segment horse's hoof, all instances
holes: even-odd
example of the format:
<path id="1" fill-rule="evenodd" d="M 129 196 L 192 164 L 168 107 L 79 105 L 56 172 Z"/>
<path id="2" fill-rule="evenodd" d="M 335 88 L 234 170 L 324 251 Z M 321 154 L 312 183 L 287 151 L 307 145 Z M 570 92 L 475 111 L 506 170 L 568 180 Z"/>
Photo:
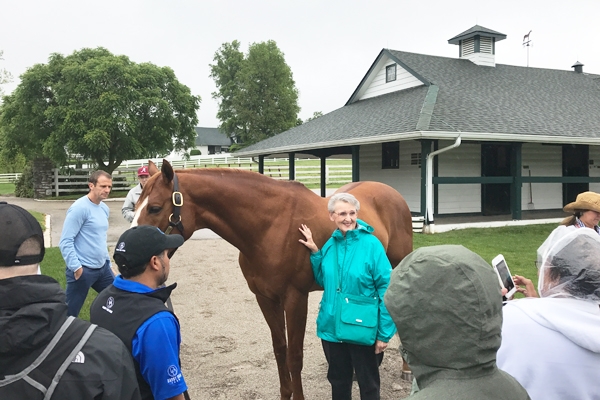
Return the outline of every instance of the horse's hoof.
<path id="1" fill-rule="evenodd" d="M 406 381 L 412 382 L 413 380 L 413 373 L 409 371 L 403 371 L 401 374 L 401 379 L 405 380 Z"/>

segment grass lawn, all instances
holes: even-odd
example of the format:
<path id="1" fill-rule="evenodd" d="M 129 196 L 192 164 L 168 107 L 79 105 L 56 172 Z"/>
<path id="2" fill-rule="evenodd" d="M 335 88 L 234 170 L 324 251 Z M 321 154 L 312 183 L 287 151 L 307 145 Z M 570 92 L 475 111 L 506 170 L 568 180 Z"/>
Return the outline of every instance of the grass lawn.
<path id="1" fill-rule="evenodd" d="M 41 263 L 41 268 L 42 274 L 50 276 L 58 281 L 62 288 L 66 289 L 66 278 L 65 271 L 66 265 L 58 247 L 53 247 L 51 248 L 47 248 L 45 254 L 44 259 Z M 89 310 L 92 302 L 95 298 L 97 294 L 92 288 L 90 290 L 80 313 L 79 317 L 89 321 Z"/>
<path id="2" fill-rule="evenodd" d="M 15 190 L 15 184 L 13 183 L 0 183 L 0 195 L 5 195 L 14 194 Z"/>
<path id="3" fill-rule="evenodd" d="M 414 234 L 414 248 L 445 244 L 460 244 L 478 254 L 491 265 L 491 261 L 497 254 L 503 254 L 510 269 L 512 275 L 520 275 L 531 279 L 537 288 L 538 275 L 535 263 L 537 256 L 537 249 L 557 225 L 552 223 L 542 225 L 535 225 L 481 229 L 477 228 L 459 230 L 431 235 L 419 234 Z"/>
<path id="4" fill-rule="evenodd" d="M 479 229 L 467 229 L 431 235 L 414 234 L 414 248 L 445 244 L 460 244 L 477 253 L 489 263 L 498 254 L 503 254 L 508 264 L 512 274 L 522 275 L 533 280 L 537 287 L 537 269 L 534 264 L 537 249 L 556 226 L 555 224 Z M 66 266 L 59 249 L 55 247 L 46 250 L 46 256 L 41 264 L 42 272 L 56 279 L 64 289 L 66 284 L 65 271 Z M 89 308 L 96 295 L 94 289 L 90 291 L 80 314 L 81 319 L 89 320 Z"/>

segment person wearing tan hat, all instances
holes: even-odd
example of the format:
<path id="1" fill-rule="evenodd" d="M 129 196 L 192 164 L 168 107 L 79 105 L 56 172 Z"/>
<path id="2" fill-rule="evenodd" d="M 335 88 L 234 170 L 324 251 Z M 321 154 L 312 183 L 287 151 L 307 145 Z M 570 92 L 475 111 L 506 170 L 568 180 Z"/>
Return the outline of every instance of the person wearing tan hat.
<path id="1" fill-rule="evenodd" d="M 573 215 L 564 219 L 561 223 L 561 225 L 572 226 L 579 227 L 577 228 L 585 227 L 593 229 L 600 234 L 600 228 L 598 224 L 600 221 L 600 194 L 588 191 L 579 194 L 574 202 L 568 204 L 562 209 L 566 212 L 572 213 Z"/>
<path id="2" fill-rule="evenodd" d="M 137 169 L 137 174 L 139 183 L 129 191 L 122 207 L 122 215 L 128 222 L 132 222 L 135 214 L 135 206 L 140 196 L 144 186 L 149 177 L 149 172 L 147 166 L 143 166 Z"/>

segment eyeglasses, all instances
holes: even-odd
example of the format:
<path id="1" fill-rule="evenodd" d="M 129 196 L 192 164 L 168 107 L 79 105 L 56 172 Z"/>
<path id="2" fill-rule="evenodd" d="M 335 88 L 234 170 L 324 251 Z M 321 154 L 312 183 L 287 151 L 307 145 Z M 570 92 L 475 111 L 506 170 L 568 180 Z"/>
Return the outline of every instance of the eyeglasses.
<path id="1" fill-rule="evenodd" d="M 357 214 L 357 212 L 356 211 L 344 212 L 346 211 L 339 213 L 335 212 L 333 213 L 343 218 L 350 216 L 352 218 L 356 216 Z"/>

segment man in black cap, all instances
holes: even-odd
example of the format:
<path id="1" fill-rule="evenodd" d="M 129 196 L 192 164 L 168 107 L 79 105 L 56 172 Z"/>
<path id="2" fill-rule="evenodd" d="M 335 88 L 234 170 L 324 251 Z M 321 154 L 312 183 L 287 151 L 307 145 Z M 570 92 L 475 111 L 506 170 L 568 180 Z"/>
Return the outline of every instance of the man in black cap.
<path id="1" fill-rule="evenodd" d="M 45 254 L 43 234 L 40 225 L 30 213 L 18 206 L 0 202 L 0 398 L 4 400 L 21 399 L 129 399 L 136 400 L 140 398 L 133 361 L 126 348 L 112 333 L 89 323 L 67 315 L 65 296 L 57 281 L 47 276 L 38 275 L 38 267 Z"/>
<path id="2" fill-rule="evenodd" d="M 94 301 L 90 310 L 91 321 L 115 333 L 129 349 L 133 356 L 140 389 L 143 399 L 183 399 L 187 387 L 180 368 L 179 355 L 181 339 L 179 323 L 175 316 L 165 305 L 176 283 L 163 287 L 168 277 L 172 252 L 185 242 L 181 235 L 166 235 L 155 226 L 141 225 L 129 229 L 122 234 L 117 243 L 113 257 L 121 274 L 115 278 L 113 284 L 100 293 Z"/>

